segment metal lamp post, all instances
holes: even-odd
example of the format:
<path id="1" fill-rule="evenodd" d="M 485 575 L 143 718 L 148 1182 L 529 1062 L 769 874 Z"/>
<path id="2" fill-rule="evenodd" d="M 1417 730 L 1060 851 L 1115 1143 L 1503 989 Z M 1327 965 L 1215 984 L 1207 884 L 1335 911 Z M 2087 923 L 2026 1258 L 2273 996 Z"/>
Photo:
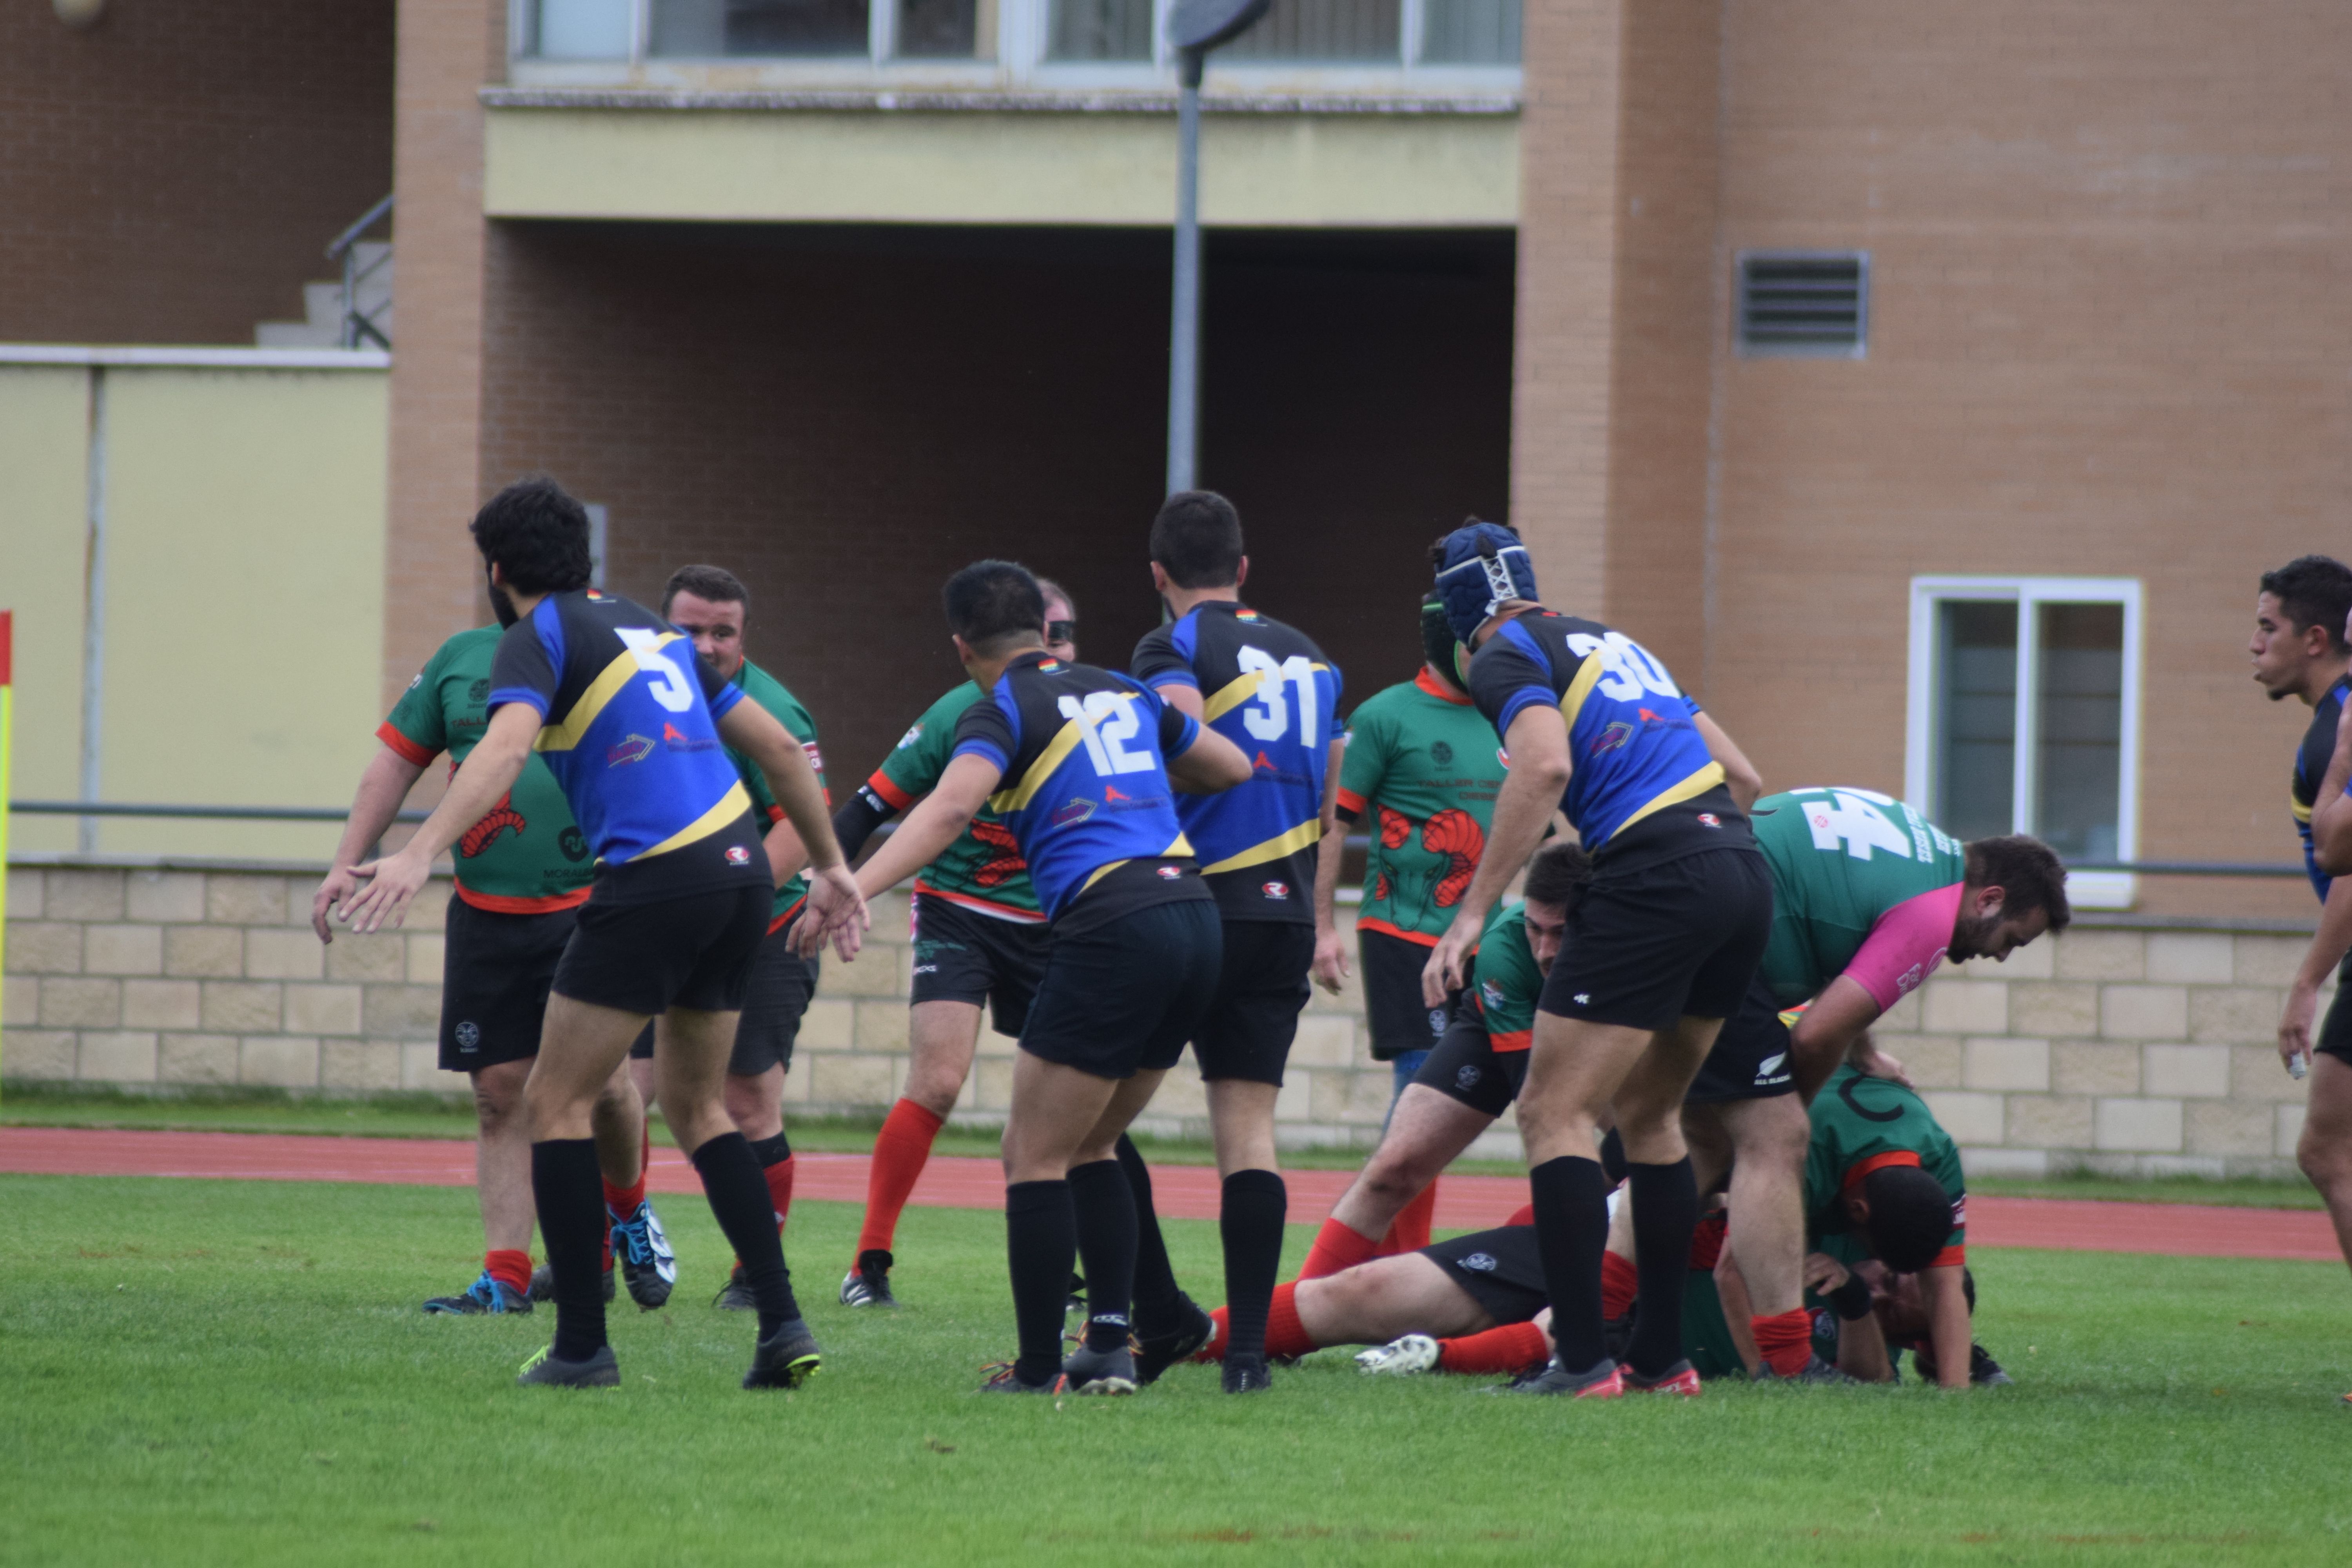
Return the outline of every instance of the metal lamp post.
<path id="1" fill-rule="evenodd" d="M 1177 0 L 1168 16 L 1168 37 L 1178 56 L 1180 77 L 1179 173 L 1174 241 L 1171 364 L 1166 484 L 1170 494 L 1194 488 L 1198 453 L 1201 244 L 1198 217 L 1200 90 L 1208 52 L 1244 32 L 1268 11 L 1272 0 Z"/>

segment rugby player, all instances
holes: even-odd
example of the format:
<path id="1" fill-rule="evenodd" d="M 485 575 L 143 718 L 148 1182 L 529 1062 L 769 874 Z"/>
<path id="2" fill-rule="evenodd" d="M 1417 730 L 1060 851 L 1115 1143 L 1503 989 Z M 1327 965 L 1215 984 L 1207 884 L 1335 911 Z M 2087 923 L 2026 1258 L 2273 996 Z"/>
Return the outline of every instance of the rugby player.
<path id="1" fill-rule="evenodd" d="M 1461 1001 L 1442 1038 L 1394 1106 L 1379 1146 L 1324 1222 L 1300 1271 L 1302 1280 L 1336 1274 L 1374 1257 L 1380 1240 L 1444 1169 L 1504 1113 L 1524 1081 L 1538 1003 L 1592 868 L 1581 847 L 1563 842 L 1545 847 L 1528 863 L 1522 902 L 1498 906 L 1482 936 Z"/>
<path id="2" fill-rule="evenodd" d="M 2063 931 L 2071 920 L 2062 863 L 2047 845 L 2025 836 L 1985 838 L 1962 847 L 1902 801 L 1857 788 L 1809 788 L 1761 798 L 1749 809 L 1753 834 L 1771 873 L 1774 906 L 1770 940 L 1758 972 L 1687 1095 L 1682 1121 L 1703 1191 L 1730 1170 L 1731 1247 L 1748 1286 L 1748 1323 L 1768 1375 L 1821 1380 L 1828 1373 L 1812 1353 L 1811 1321 L 1802 1305 L 1803 1215 L 1800 1173 L 1810 1135 L 1804 1104 L 1849 1054 L 1866 1072 L 1900 1076 L 1871 1042 L 1867 1027 L 1942 963 L 2005 956 L 2047 931 Z M 1616 1247 L 1604 1265 L 1612 1318 L 1632 1296 L 1622 1215 Z M 1781 1009 L 1804 1006 L 1792 1030 Z"/>
<path id="3" fill-rule="evenodd" d="M 783 1090 L 799 1028 L 818 981 L 818 961 L 797 954 L 785 930 L 799 915 L 806 895 L 805 854 L 752 759 L 729 747 L 726 753 L 751 796 L 757 819 L 766 825 L 764 843 L 776 886 L 766 940 L 760 946 L 737 1026 L 723 1091 L 726 1108 L 762 1168 L 780 1231 L 789 1216 L 795 1165 L 782 1115 Z M 748 590 L 733 574 L 713 565 L 688 565 L 674 573 L 665 589 L 661 614 L 727 681 L 780 721 L 804 751 L 823 789 L 824 771 L 815 722 L 795 695 L 746 657 L 743 636 L 748 616 Z M 751 1310 L 756 1306 L 739 1258 L 713 1304 L 724 1310 Z M 647 1035 L 632 1048 L 632 1072 L 648 1106 L 656 1100 L 652 1040 Z"/>
<path id="4" fill-rule="evenodd" d="M 1342 750 L 1341 676 L 1307 636 L 1241 603 L 1249 566 L 1239 514 L 1223 495 L 1194 489 L 1168 497 L 1149 534 L 1152 581 L 1171 619 L 1138 643 L 1130 672 L 1172 708 L 1230 740 L 1254 765 L 1247 782 L 1228 793 L 1182 799 L 1176 810 L 1222 917 L 1223 951 L 1218 990 L 1191 1044 L 1204 1084 L 1221 1187 L 1220 1226 L 1233 1343 L 1223 1372 L 1226 1392 L 1253 1392 L 1270 1384 L 1262 1351 L 1267 1306 L 1277 1277 L 1287 1202 L 1275 1147 L 1275 1109 L 1319 943 L 1314 894 L 1322 858 L 1337 862 L 1343 847 L 1332 831 Z M 1148 1285 L 1137 1300 L 1139 1339 L 1177 1344 L 1199 1321 Z"/>
<path id="5" fill-rule="evenodd" d="M 1372 829 L 1356 927 L 1372 1056 L 1391 1064 L 1394 1079 L 1391 1121 L 1410 1086 L 1444 1032 L 1453 1006 L 1427 1007 L 1421 997 L 1421 972 L 1480 859 L 1506 763 L 1498 738 L 1474 707 L 1454 669 L 1455 638 L 1433 595 L 1420 606 L 1423 663 L 1413 679 L 1387 688 L 1360 705 L 1349 720 L 1336 810 L 1339 825 L 1367 824 Z M 1337 933 L 1336 894 L 1341 858 L 1333 854 L 1318 866 L 1315 979 L 1336 995 L 1348 971 L 1344 951 Z M 1437 1193 L 1433 1175 L 1372 1244 L 1380 1253 L 1412 1251 L 1428 1244 Z M 1353 1254 L 1334 1261 L 1343 1267 L 1359 1259 Z"/>
<path id="6" fill-rule="evenodd" d="M 853 1266 L 840 1286 L 840 1301 L 849 1307 L 897 1306 L 890 1284 L 896 1224 L 926 1164 L 937 1134 L 955 1105 L 975 1059 L 984 1003 L 991 1006 L 997 1033 L 1018 1037 L 1044 971 L 1048 942 L 1045 914 L 1013 836 L 985 804 L 945 850 L 917 875 L 909 907 L 914 958 L 908 1023 L 909 1058 L 903 1094 L 892 1106 L 874 1142 L 864 1216 Z M 835 813 L 833 826 L 845 854 L 855 858 L 882 824 L 935 787 L 949 763 L 958 720 L 984 693 L 968 679 L 929 705 L 862 786 Z M 1076 616 L 1072 598 L 1055 583 L 1039 578 L 1045 606 L 1045 649 L 1059 662 L 1075 662 Z"/>
<path id="7" fill-rule="evenodd" d="M 613 1387 L 619 1381 L 596 1279 L 604 1213 L 595 1194 L 590 1109 L 649 1017 L 658 1017 L 656 1060 L 665 1112 L 747 1275 L 759 1304 L 759 1338 L 745 1387 L 796 1386 L 818 1367 L 820 1349 L 797 1310 L 759 1162 L 725 1111 L 722 1083 L 737 1020 L 774 893 L 750 796 L 720 751 L 721 740 L 756 758 L 808 851 L 813 869 L 803 934 L 835 935 L 845 957 L 855 952 L 866 909 L 833 837 L 819 784 L 800 744 L 650 611 L 591 587 L 585 510 L 550 479 L 511 485 L 484 507 L 472 525 L 505 631 L 493 661 L 486 731 L 432 815 L 401 852 L 353 870 L 373 879 L 347 904 L 349 922 L 363 931 L 399 919 L 440 853 L 510 787 L 535 749 L 546 759 L 602 863 L 552 981 L 539 1058 L 526 1086 L 538 1218 L 554 1271 L 555 1342 L 523 1367 L 523 1384 Z"/>
<path id="8" fill-rule="evenodd" d="M 540 1043 L 550 984 L 593 878 L 590 849 L 547 765 L 533 756 L 513 784 L 455 843 L 456 895 L 447 911 L 438 1043 L 440 1068 L 469 1076 L 478 1118 L 478 1193 L 486 1241 L 483 1272 L 464 1292 L 426 1300 L 425 1312 L 465 1315 L 532 1310 L 530 1157 L 522 1092 Z M 324 944 L 334 941 L 329 913 L 359 889 L 355 868 L 393 824 L 410 788 L 444 751 L 454 773 L 483 735 L 497 627 L 459 632 L 436 649 L 376 732 L 382 747 L 365 768 L 330 871 L 313 896 L 313 929 Z M 675 1260 L 645 1193 L 645 1109 L 625 1077 L 616 1077 L 597 1098 L 593 1119 L 607 1208 L 632 1298 L 646 1310 L 664 1305 L 675 1279 Z"/>
<path id="9" fill-rule="evenodd" d="M 1193 1035 L 1214 996 L 1223 949 L 1213 894 L 1202 883 L 1170 789 L 1226 790 L 1250 778 L 1251 763 L 1228 742 L 1128 678 L 1055 658 L 1044 649 L 1045 600 L 1030 573 L 1010 562 L 981 561 L 953 574 L 942 593 L 948 625 L 966 672 L 986 695 L 959 716 L 949 762 L 929 795 L 857 873 L 858 884 L 879 894 L 939 858 L 985 805 L 1013 833 L 1050 924 L 1051 947 L 1021 1038 L 1003 1146 L 1008 1262 L 1018 1328 L 1019 1355 L 988 1380 L 990 1392 L 1130 1394 L 1138 1384 L 1129 1342 L 1138 1211 L 1113 1145 Z M 1089 1312 L 1080 1348 L 1064 1362 L 1061 1333 L 1073 1263 L 1084 1256 Z"/>
<path id="10" fill-rule="evenodd" d="M 1534 849 L 1555 809 L 1563 810 L 1593 859 L 1593 875 L 1542 993 L 1520 1106 L 1556 1352 L 1546 1373 L 1521 1385 L 1528 1393 L 1613 1398 L 1633 1390 L 1697 1394 L 1700 1381 L 1684 1355 L 1680 1336 L 1685 1264 L 1700 1204 L 1678 1119 L 1684 1095 L 1747 987 L 1771 931 L 1771 882 L 1743 812 L 1759 788 L 1754 769 L 1652 655 L 1617 630 L 1542 607 L 1528 552 L 1508 528 L 1474 521 L 1433 547 L 1436 588 L 1467 655 L 1467 689 L 1506 743 L 1512 763 L 1496 803 L 1486 854 L 1424 972 L 1423 1002 L 1434 1007 L 1467 976 L 1470 954 L 1508 879 Z M 1596 1156 L 1601 1119 L 1613 1115 L 1629 1159 L 1641 1307 L 1623 1364 L 1607 1352 L 1601 1291 L 1609 1184 Z"/>
<path id="11" fill-rule="evenodd" d="M 2352 569 L 2326 556 L 2306 555 L 2261 577 L 2251 650 L 2255 678 L 2274 702 L 2292 694 L 2313 710 L 2291 774 L 2290 805 L 2298 824 L 2307 872 L 2323 908 L 2317 930 L 2290 987 L 2278 1030 L 2279 1050 L 2287 1072 L 2309 1075 L 2309 1098 L 2297 1151 L 2298 1165 L 2323 1194 L 2347 1261 L 2352 1262 L 2352 880 L 2336 880 L 2352 867 L 2352 809 L 2344 806 L 2344 780 L 2352 770 L 2352 732 L 2339 732 L 2352 677 L 2347 671 L 2347 640 L 2352 630 Z M 2315 1040 L 2313 1031 L 2318 990 L 2332 971 L 2339 988 Z"/>

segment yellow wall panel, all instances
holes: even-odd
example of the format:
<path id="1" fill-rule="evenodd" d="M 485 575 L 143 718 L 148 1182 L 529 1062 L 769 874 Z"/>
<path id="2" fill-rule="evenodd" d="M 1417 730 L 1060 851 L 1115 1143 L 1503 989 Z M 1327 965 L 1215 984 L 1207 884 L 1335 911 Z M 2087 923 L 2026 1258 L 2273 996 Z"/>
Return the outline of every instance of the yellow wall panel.
<path id="1" fill-rule="evenodd" d="M 14 763 L 9 792 L 17 798 L 70 798 L 78 793 L 87 520 L 88 370 L 76 366 L 0 366 L 0 607 L 15 611 Z M 74 845 L 74 825 L 68 819 L 19 816 L 11 820 L 11 848 L 22 851 L 68 849 Z"/>

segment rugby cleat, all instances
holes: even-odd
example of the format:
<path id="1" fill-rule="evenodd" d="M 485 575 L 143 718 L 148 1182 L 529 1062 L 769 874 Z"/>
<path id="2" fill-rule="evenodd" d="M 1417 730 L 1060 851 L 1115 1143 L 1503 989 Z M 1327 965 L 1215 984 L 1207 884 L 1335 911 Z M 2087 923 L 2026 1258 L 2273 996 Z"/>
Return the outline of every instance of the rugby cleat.
<path id="1" fill-rule="evenodd" d="M 1066 1388 L 1066 1378 L 1059 1374 L 1043 1383 L 1030 1383 L 1020 1378 L 1014 1362 L 994 1363 L 984 1369 L 989 1374 L 979 1391 L 984 1394 L 1061 1394 Z"/>
<path id="2" fill-rule="evenodd" d="M 1063 1362 L 1062 1379 L 1070 1391 L 1081 1395 L 1114 1396 L 1134 1394 L 1139 1385 L 1136 1364 L 1129 1348 L 1123 1344 L 1108 1351 L 1093 1351 L 1082 1345 Z"/>
<path id="3" fill-rule="evenodd" d="M 1655 1377 L 1647 1377 L 1628 1366 L 1622 1372 L 1622 1382 L 1626 1394 L 1642 1393 L 1696 1397 L 1703 1392 L 1701 1381 L 1690 1361 L 1683 1359 Z"/>
<path id="4" fill-rule="evenodd" d="M 756 1310 L 757 1301 L 741 1267 L 739 1263 L 733 1268 L 727 1282 L 713 1299 L 712 1305 L 717 1310 L 744 1311 Z"/>
<path id="5" fill-rule="evenodd" d="M 895 1308 L 898 1305 L 889 1287 L 888 1272 L 894 1261 L 892 1254 L 885 1249 L 869 1249 L 859 1254 L 856 1267 L 845 1278 L 840 1289 L 839 1300 L 842 1305 L 853 1308 L 870 1307 Z"/>
<path id="6" fill-rule="evenodd" d="M 1541 1368 L 1524 1374 L 1507 1384 L 1497 1385 L 1488 1392 L 1601 1399 L 1623 1397 L 1627 1391 L 1624 1375 L 1619 1363 L 1609 1359 L 1580 1373 L 1567 1373 L 1555 1356 Z"/>
<path id="7" fill-rule="evenodd" d="M 1388 1343 L 1360 1352 L 1353 1358 L 1360 1370 L 1367 1375 L 1413 1375 L 1431 1372 L 1438 1367 L 1441 1350 L 1436 1339 L 1424 1334 L 1410 1333 Z"/>
<path id="8" fill-rule="evenodd" d="M 2013 1380 L 1997 1362 L 1979 1345 L 1971 1345 L 1970 1384 L 1979 1386 L 2009 1386 L 2013 1384 Z"/>
<path id="9" fill-rule="evenodd" d="M 658 1218 L 646 1200 L 628 1216 L 610 1215 L 613 1248 L 632 1299 L 642 1310 L 652 1310 L 666 1305 L 677 1279 L 676 1259 Z M 607 1269 L 608 1301 L 613 1271 Z"/>
<path id="10" fill-rule="evenodd" d="M 533 1310 L 533 1296 L 517 1292 L 485 1270 L 467 1290 L 456 1295 L 427 1299 L 421 1307 L 427 1315 L 465 1315 L 529 1313 Z"/>
<path id="11" fill-rule="evenodd" d="M 1148 1384 L 1156 1381 L 1168 1367 L 1194 1356 L 1215 1335 L 1215 1321 L 1188 1296 L 1179 1291 L 1177 1326 L 1163 1333 L 1137 1336 L 1133 1342 L 1135 1368 L 1139 1384 Z"/>
<path id="12" fill-rule="evenodd" d="M 553 1299 L 553 1272 L 551 1265 L 542 1263 L 533 1270 L 528 1299 L 534 1302 L 551 1302 Z M 604 1271 L 602 1285 L 603 1300 L 609 1304 L 615 1300 L 614 1272 L 608 1266 Z"/>
<path id="13" fill-rule="evenodd" d="M 1862 1381 L 1840 1369 L 1816 1353 L 1812 1355 L 1804 1368 L 1797 1373 L 1784 1376 L 1776 1373 L 1768 1363 L 1759 1368 L 1752 1380 L 1759 1383 L 1808 1384 L 1853 1384 Z"/>
<path id="14" fill-rule="evenodd" d="M 740 1384 L 744 1389 L 776 1388 L 797 1389 L 821 1369 L 821 1349 L 803 1320 L 796 1317 L 782 1322 L 772 1334 L 757 1342 L 753 1363 Z"/>
<path id="15" fill-rule="evenodd" d="M 516 1381 L 520 1384 L 584 1388 L 616 1388 L 620 1381 L 616 1357 L 610 1344 L 605 1344 L 585 1362 L 569 1362 L 554 1357 L 551 1345 L 541 1349 L 522 1365 Z"/>
<path id="16" fill-rule="evenodd" d="M 1247 1394 L 1267 1391 L 1272 1385 L 1271 1373 L 1264 1356 L 1229 1355 L 1223 1363 L 1222 1386 L 1225 1394 Z"/>

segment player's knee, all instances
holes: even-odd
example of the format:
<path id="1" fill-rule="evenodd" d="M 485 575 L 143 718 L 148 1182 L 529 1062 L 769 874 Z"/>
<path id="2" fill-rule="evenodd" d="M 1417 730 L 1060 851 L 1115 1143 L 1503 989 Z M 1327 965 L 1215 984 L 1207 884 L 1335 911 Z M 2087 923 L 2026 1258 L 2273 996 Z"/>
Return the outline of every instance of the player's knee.
<path id="1" fill-rule="evenodd" d="M 944 1118 L 954 1110 L 963 1084 L 963 1075 L 939 1064 L 919 1061 L 910 1069 L 902 1096 L 937 1116 Z"/>
<path id="2" fill-rule="evenodd" d="M 2297 1163 L 2304 1174 L 2325 1194 L 2352 1193 L 2352 1145 L 2346 1139 L 2327 1137 L 2307 1122 L 2297 1145 Z"/>
<path id="3" fill-rule="evenodd" d="M 1364 1169 L 1360 1180 L 1368 1194 L 1386 1204 L 1400 1205 L 1410 1202 L 1425 1184 L 1409 1153 L 1389 1154 L 1377 1154 Z"/>

